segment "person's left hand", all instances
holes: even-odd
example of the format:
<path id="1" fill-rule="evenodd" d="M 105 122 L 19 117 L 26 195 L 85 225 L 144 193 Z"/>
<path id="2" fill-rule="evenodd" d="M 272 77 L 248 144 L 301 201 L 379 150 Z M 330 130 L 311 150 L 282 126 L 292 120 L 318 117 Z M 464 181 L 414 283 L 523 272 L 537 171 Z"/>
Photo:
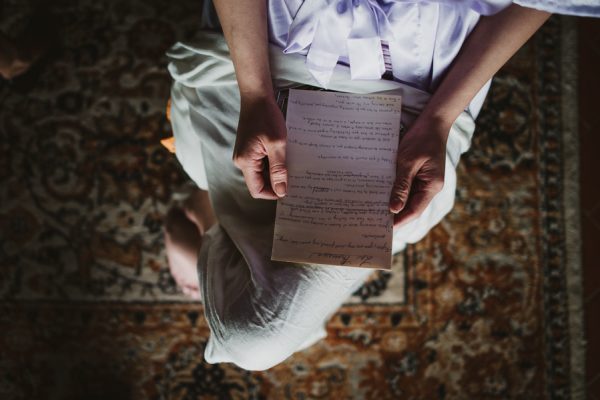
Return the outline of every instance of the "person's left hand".
<path id="1" fill-rule="evenodd" d="M 395 213 L 394 220 L 394 229 L 411 221 L 419 216 L 429 204 L 434 196 L 442 190 L 444 183 L 446 148 L 446 141 L 451 125 L 440 121 L 424 118 L 417 118 L 405 135 L 401 138 L 398 149 L 396 179 L 391 193 L 390 204 L 390 212 Z"/>

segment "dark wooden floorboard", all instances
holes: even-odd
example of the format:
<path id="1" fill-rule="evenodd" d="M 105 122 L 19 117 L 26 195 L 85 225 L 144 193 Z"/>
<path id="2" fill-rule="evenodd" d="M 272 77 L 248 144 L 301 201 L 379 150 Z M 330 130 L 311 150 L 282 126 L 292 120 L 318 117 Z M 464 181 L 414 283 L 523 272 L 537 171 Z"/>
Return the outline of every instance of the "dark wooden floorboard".
<path id="1" fill-rule="evenodd" d="M 581 205 L 583 244 L 584 290 L 584 304 L 587 346 L 586 359 L 587 391 L 589 399 L 600 399 L 600 255 L 600 96 L 600 19 L 579 18 L 579 111 L 580 115 L 581 181 Z"/>

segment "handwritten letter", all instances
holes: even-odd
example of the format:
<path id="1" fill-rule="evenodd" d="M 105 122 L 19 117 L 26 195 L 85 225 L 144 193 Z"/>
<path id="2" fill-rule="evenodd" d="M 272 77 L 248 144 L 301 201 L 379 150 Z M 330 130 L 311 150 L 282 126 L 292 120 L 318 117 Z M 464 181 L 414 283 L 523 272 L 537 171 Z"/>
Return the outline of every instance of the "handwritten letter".
<path id="1" fill-rule="evenodd" d="M 288 195 L 278 200 L 272 254 L 272 260 L 390 269 L 393 217 L 389 210 L 389 200 L 395 175 L 396 155 L 399 137 L 401 96 L 354 94 L 290 89 L 286 120 L 288 134 L 287 143 Z"/>

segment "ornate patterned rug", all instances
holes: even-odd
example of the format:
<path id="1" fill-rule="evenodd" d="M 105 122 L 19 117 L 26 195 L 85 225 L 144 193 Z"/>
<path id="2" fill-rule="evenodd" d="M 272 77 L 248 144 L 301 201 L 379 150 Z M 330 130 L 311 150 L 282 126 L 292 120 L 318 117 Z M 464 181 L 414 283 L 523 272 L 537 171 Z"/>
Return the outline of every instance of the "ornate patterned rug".
<path id="1" fill-rule="evenodd" d="M 578 230 L 573 221 L 577 205 L 575 128 L 568 122 L 573 110 L 567 43 L 573 30 L 568 19 L 553 17 L 496 77 L 479 119 L 472 149 L 460 161 L 456 204 L 452 212 L 420 243 L 410 246 L 395 259 L 393 272 L 379 271 L 351 297 L 328 324 L 328 337 L 269 371 L 249 372 L 230 364 L 209 365 L 202 360 L 209 333 L 201 303 L 187 301 L 168 274 L 160 228 L 173 193 L 188 180 L 175 159 L 158 142 L 171 134 L 164 112 L 170 85 L 164 52 L 174 42 L 192 37 L 200 20 L 201 2 L 186 0 L 173 5 L 167 0 L 106 2 L 53 2 L 62 43 L 22 78 L 0 84 L 0 399 L 13 399 L 516 399 L 568 398 L 582 395 L 581 317 L 577 301 L 580 282 L 576 247 Z M 3 3 L 0 27 L 4 33 L 18 32 L 27 22 L 29 8 L 14 0 Z"/>

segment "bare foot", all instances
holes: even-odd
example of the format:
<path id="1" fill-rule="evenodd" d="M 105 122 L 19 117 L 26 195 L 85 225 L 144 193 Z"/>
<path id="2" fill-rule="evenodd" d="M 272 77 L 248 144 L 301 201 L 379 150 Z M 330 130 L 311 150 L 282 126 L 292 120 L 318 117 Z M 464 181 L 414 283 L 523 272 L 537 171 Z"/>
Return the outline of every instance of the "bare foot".
<path id="1" fill-rule="evenodd" d="M 195 299 L 201 299 L 197 269 L 198 254 L 201 244 L 201 236 L 195 224 L 187 218 L 186 214 L 182 208 L 174 207 L 168 213 L 165 220 L 164 233 L 166 250 L 169 268 L 172 275 L 177 284 L 181 289 L 183 293 Z"/>
<path id="2" fill-rule="evenodd" d="M 212 208 L 207 192 L 199 189 L 194 189 L 187 199 L 183 203 L 181 207 L 173 207 L 168 213 L 165 220 L 164 235 L 168 262 L 171 273 L 183 293 L 195 299 L 201 299 L 201 294 L 197 272 L 198 253 L 200 249 L 203 234 L 217 222 L 216 217 Z"/>

